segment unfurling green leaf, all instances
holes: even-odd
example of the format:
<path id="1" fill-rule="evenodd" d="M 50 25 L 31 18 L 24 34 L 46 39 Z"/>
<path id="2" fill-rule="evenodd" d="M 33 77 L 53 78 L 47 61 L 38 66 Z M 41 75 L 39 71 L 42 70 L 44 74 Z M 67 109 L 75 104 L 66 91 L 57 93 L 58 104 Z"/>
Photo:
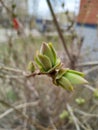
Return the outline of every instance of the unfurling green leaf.
<path id="1" fill-rule="evenodd" d="M 52 67 L 55 63 L 54 60 L 55 62 L 53 54 L 51 50 L 48 45 L 49 44 L 43 43 L 41 48 L 40 52 L 42 55 L 46 55 L 50 60 L 52 64 Z"/>
<path id="2" fill-rule="evenodd" d="M 68 79 L 66 77 L 62 76 L 61 78 L 57 80 L 58 85 L 62 86 L 62 87 L 68 91 L 72 91 L 73 90 L 73 86 L 72 85 Z"/>
<path id="3" fill-rule="evenodd" d="M 54 60 L 54 63 L 56 63 L 57 57 L 56 52 L 52 44 L 53 43 L 48 43 L 48 45 L 50 48 L 52 52 Z"/>
<path id="4" fill-rule="evenodd" d="M 81 72 L 74 70 L 68 69 L 68 72 L 79 75 L 83 77 L 85 76 L 83 72 Z"/>
<path id="5" fill-rule="evenodd" d="M 67 68 L 65 69 L 66 68 L 63 68 L 59 69 L 59 70 L 56 74 L 54 80 L 54 82 L 55 84 L 60 86 L 64 88 L 69 91 L 72 91 L 73 89 L 73 85 L 82 84 L 88 83 L 83 77 L 83 73 L 73 70 L 71 70 Z"/>
<path id="6" fill-rule="evenodd" d="M 59 79 L 66 73 L 67 69 L 63 68 L 61 68 L 58 72 L 56 76 L 56 80 Z"/>
<path id="7" fill-rule="evenodd" d="M 88 83 L 87 80 L 86 80 L 81 76 L 76 73 L 67 72 L 63 75 L 71 82 L 71 84 L 75 85 L 82 84 L 87 84 Z"/>
<path id="8" fill-rule="evenodd" d="M 38 55 L 39 61 L 40 62 L 42 66 L 45 71 L 49 70 L 52 66 L 52 65 L 48 57 L 44 55 L 40 54 Z"/>
<path id="9" fill-rule="evenodd" d="M 36 62 L 41 72 L 50 73 L 56 69 L 59 68 L 61 68 L 61 61 L 57 58 L 56 53 L 51 43 L 47 44 L 48 43 L 43 43 L 41 47 L 40 52 L 37 53 L 35 59 Z"/>

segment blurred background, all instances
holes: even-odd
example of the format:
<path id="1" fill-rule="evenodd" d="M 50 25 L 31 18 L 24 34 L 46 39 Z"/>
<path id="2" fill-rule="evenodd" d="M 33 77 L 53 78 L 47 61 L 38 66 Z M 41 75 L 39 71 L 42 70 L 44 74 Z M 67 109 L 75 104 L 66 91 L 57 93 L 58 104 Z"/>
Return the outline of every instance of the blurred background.
<path id="1" fill-rule="evenodd" d="M 0 0 L 0 130 L 66 130 L 97 130 L 98 122 L 98 56 L 98 0 L 20 0 Z M 89 81 L 88 85 L 75 86 L 74 92 L 68 93 L 63 89 L 57 86 L 53 85 L 51 78 L 43 75 L 40 75 L 33 77 L 28 78 L 24 75 L 28 73 L 27 68 L 29 61 L 33 61 L 37 50 L 39 50 L 41 45 L 44 42 L 48 43 L 52 42 L 56 50 L 58 57 L 60 57 L 64 67 L 85 72 L 85 78 Z"/>

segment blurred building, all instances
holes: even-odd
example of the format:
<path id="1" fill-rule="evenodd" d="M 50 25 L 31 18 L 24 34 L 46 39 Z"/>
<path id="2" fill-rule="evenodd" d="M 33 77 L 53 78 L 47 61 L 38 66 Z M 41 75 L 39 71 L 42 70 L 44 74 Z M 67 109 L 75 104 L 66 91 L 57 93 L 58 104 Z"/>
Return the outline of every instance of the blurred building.
<path id="1" fill-rule="evenodd" d="M 80 10 L 77 21 L 78 21 L 79 24 L 82 24 L 80 23 L 90 25 L 94 25 L 98 24 L 98 0 L 81 0 L 80 6 Z"/>
<path id="2" fill-rule="evenodd" d="M 62 31 L 65 31 L 68 27 L 69 26 L 71 25 L 71 21 L 74 21 L 75 17 L 75 13 L 70 11 L 62 11 L 64 12 L 60 12 L 55 14 L 59 24 Z"/>
<path id="3" fill-rule="evenodd" d="M 50 18 L 48 17 L 44 18 L 46 17 L 42 18 L 38 17 L 40 18 L 36 18 L 36 22 L 37 26 L 36 27 L 42 32 L 51 32 L 56 31 L 56 29 L 54 25 L 53 19 L 51 16 Z M 74 18 L 74 12 L 69 12 L 67 13 L 63 11 L 60 12 L 56 13 L 55 14 L 55 15 L 59 24 L 62 31 L 65 31 L 68 26 L 70 25 L 70 22 L 68 18 L 69 16 L 72 21 Z"/>
<path id="4" fill-rule="evenodd" d="M 88 61 L 94 60 L 98 60 L 98 56 L 97 58 L 98 52 L 98 0 L 81 0 L 80 6 L 80 10 L 79 14 L 77 18 L 77 30 L 78 34 L 84 37 L 84 40 L 82 49 L 82 53 L 85 57 L 85 60 Z"/>

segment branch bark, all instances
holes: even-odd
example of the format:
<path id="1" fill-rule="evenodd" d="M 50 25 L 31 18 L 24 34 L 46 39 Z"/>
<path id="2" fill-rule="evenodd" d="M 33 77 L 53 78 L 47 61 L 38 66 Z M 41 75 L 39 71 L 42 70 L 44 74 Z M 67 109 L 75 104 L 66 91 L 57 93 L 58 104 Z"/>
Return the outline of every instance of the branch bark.
<path id="1" fill-rule="evenodd" d="M 70 61 L 72 61 L 72 59 L 68 49 L 66 45 L 66 43 L 63 35 L 60 28 L 55 15 L 51 4 L 50 0 L 47 0 L 47 3 L 51 12 L 51 14 L 53 18 L 53 20 L 55 24 L 58 34 L 61 40 L 67 55 Z"/>

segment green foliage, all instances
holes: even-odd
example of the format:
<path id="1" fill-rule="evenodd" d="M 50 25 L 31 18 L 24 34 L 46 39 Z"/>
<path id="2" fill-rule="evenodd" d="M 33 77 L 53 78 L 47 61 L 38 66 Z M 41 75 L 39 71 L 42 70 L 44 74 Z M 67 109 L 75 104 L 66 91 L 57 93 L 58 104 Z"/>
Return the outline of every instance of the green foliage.
<path id="1" fill-rule="evenodd" d="M 64 110 L 59 116 L 60 119 L 64 119 L 69 117 L 69 114 L 67 110 Z"/>
<path id="2" fill-rule="evenodd" d="M 40 52 L 37 52 L 35 59 L 36 62 L 41 72 L 48 73 L 52 72 L 57 68 L 61 66 L 61 60 L 60 62 L 59 57 L 58 59 L 55 51 L 55 50 L 52 45 L 52 43 L 47 43 L 49 44 L 43 43 L 41 47 Z"/>
<path id="3" fill-rule="evenodd" d="M 57 56 L 56 52 L 52 44 L 53 43 L 43 43 L 40 50 L 41 51 L 37 51 L 35 59 L 36 65 L 37 65 L 39 70 L 41 70 L 39 71 L 48 75 L 53 79 L 53 83 L 57 85 L 57 86 L 61 86 L 63 88 L 68 91 L 72 91 L 73 89 L 73 85 L 77 85 L 89 83 L 84 79 L 84 73 L 78 71 L 67 69 L 69 68 L 64 68 L 61 66 L 62 64 L 60 60 Z M 35 69 L 34 65 L 32 64 L 34 63 L 29 63 L 28 68 L 32 73 Z"/>
<path id="4" fill-rule="evenodd" d="M 73 85 L 82 84 L 88 83 L 87 82 L 83 77 L 83 73 L 73 70 L 62 68 L 64 69 L 60 69 L 57 73 L 55 78 L 55 82 L 56 84 L 61 86 L 67 90 L 70 91 L 74 90 L 73 89 Z"/>
<path id="5" fill-rule="evenodd" d="M 85 103 L 85 99 L 81 97 L 77 98 L 76 97 L 75 102 L 79 105 L 83 105 Z"/>
<path id="6" fill-rule="evenodd" d="M 94 94 L 94 96 L 97 100 L 98 98 L 98 89 L 95 89 Z"/>
<path id="7" fill-rule="evenodd" d="M 73 70 L 73 71 L 68 70 L 64 75 L 71 83 L 71 84 L 75 85 L 76 84 L 84 84 L 88 83 L 78 72 Z"/>

